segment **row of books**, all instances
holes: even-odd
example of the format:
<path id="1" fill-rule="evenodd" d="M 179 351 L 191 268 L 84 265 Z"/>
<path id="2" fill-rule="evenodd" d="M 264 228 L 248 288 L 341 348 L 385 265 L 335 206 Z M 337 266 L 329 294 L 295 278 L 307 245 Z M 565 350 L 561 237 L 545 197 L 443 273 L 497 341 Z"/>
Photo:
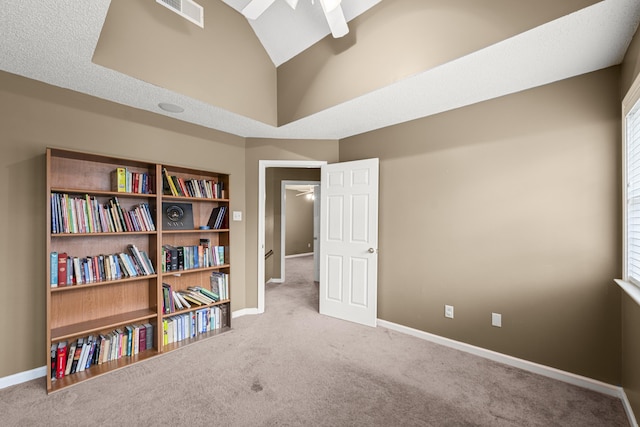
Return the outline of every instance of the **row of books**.
<path id="1" fill-rule="evenodd" d="M 174 290 L 171 284 L 163 283 L 163 314 L 169 314 L 178 311 L 200 306 L 213 304 L 220 301 L 220 296 L 208 289 L 197 286 L 188 287 L 187 289 Z"/>
<path id="2" fill-rule="evenodd" d="M 127 248 L 129 253 L 124 252 L 112 254 L 81 257 L 70 256 L 65 252 L 59 253 L 55 251 L 50 253 L 50 284 L 52 288 L 60 286 L 67 286 L 122 279 L 132 277 L 145 276 L 155 274 L 155 269 L 147 253 L 130 243 Z"/>
<path id="3" fill-rule="evenodd" d="M 168 317 L 163 320 L 163 343 L 165 345 L 196 337 L 198 335 L 226 327 L 228 326 L 228 304 L 223 304 L 218 306 L 202 308 L 191 312 L 179 314 Z"/>
<path id="4" fill-rule="evenodd" d="M 71 341 L 62 341 L 51 346 L 51 380 L 59 379 L 69 375 L 89 369 L 93 365 L 101 364 L 124 357 L 129 357 L 153 348 L 153 332 L 154 328 L 151 323 L 128 325 L 105 334 L 91 335 Z"/>
<path id="5" fill-rule="evenodd" d="M 220 229 L 228 227 L 228 222 L 225 217 L 228 209 L 226 206 L 220 206 L 213 208 L 207 225 L 212 229 Z"/>
<path id="6" fill-rule="evenodd" d="M 163 245 L 161 257 L 161 267 L 163 272 L 177 271 L 225 265 L 227 247 L 219 245 L 210 246 L 207 239 L 201 239 L 201 243 L 197 245 L 181 246 Z"/>
<path id="7" fill-rule="evenodd" d="M 122 208 L 116 196 L 103 205 L 94 197 L 88 195 L 82 196 L 72 196 L 62 193 L 51 193 L 51 234 L 66 233 L 91 233 L 137 231 L 155 231 L 153 216 L 147 203 L 139 203 L 127 211 Z"/>
<path id="8" fill-rule="evenodd" d="M 226 193 L 223 182 L 216 182 L 212 180 L 200 179 L 187 179 L 170 175 L 166 169 L 163 169 L 164 194 L 168 195 L 177 196 L 199 198 L 210 198 L 221 199 L 225 198 Z"/>
<path id="9" fill-rule="evenodd" d="M 152 176 L 147 173 L 136 172 L 128 170 L 126 167 L 117 167 L 111 174 L 112 187 L 113 191 L 125 193 L 153 194 Z"/>
<path id="10" fill-rule="evenodd" d="M 229 300 L 229 274 L 224 272 L 215 271 L 210 274 L 210 288 L 212 292 L 220 297 L 220 300 Z"/>

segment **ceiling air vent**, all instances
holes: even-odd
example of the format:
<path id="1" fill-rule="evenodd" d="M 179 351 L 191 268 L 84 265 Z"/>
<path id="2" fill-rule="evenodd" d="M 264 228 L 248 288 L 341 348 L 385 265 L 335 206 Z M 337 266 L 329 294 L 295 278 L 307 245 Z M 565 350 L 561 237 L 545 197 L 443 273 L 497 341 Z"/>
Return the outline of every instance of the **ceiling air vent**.
<path id="1" fill-rule="evenodd" d="M 168 8 L 186 19 L 203 28 L 204 28 L 204 20 L 203 7 L 191 0 L 156 0 L 156 2 Z"/>

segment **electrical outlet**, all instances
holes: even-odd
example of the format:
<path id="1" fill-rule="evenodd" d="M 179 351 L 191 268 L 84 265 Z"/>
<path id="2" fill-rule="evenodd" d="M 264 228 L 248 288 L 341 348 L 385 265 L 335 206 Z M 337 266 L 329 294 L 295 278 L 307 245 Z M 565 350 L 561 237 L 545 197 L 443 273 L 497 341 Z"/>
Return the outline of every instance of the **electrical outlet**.
<path id="1" fill-rule="evenodd" d="M 497 313 L 492 313 L 492 326 L 497 327 L 501 327 L 501 314 Z"/>
<path id="2" fill-rule="evenodd" d="M 446 318 L 450 318 L 453 319 L 454 317 L 454 307 L 450 305 L 445 305 L 445 313 L 444 313 Z"/>

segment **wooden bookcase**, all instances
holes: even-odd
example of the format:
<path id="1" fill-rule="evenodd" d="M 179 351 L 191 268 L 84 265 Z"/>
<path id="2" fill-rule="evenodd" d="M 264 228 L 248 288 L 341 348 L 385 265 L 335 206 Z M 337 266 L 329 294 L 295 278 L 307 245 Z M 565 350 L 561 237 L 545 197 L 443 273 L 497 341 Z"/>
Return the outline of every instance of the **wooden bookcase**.
<path id="1" fill-rule="evenodd" d="M 228 288 L 230 270 L 228 217 L 229 197 L 229 175 L 160 164 L 52 148 L 48 148 L 46 154 L 47 221 L 46 258 L 46 337 L 47 361 L 52 359 L 52 346 L 66 341 L 68 350 L 78 339 L 95 338 L 99 346 L 101 335 L 107 337 L 116 330 L 126 331 L 128 327 L 150 325 L 152 345 L 147 349 L 139 348 L 137 354 L 104 360 L 81 371 L 56 378 L 56 363 L 48 363 L 47 392 L 53 392 L 85 380 L 160 354 L 201 339 L 207 338 L 229 330 L 231 326 L 230 298 Z M 163 271 L 163 249 L 165 245 L 199 247 L 202 239 L 208 239 L 210 245 L 225 247 L 223 264 L 177 271 Z M 212 303 L 165 313 L 164 306 L 163 283 L 170 285 L 175 292 L 196 286 L 210 289 L 211 272 L 225 273 L 227 281 L 226 298 Z M 124 213 L 146 204 L 154 226 L 144 231 L 101 231 L 110 222 L 104 218 L 101 226 L 97 209 L 115 199 Z M 52 285 L 52 253 L 82 259 L 96 257 L 93 282 Z M 129 253 L 130 244 L 145 253 L 153 271 L 111 281 L 104 275 L 105 269 L 99 260 L 114 267 L 114 254 Z M 95 206 L 96 211 L 83 210 L 87 218 L 95 213 L 94 229 L 81 232 L 69 232 L 55 220 L 60 218 L 59 199 L 65 197 L 72 200 L 88 200 L 87 206 Z M 207 311 L 206 319 L 214 312 L 219 318 L 217 328 L 202 327 L 195 336 L 181 334 L 182 340 L 167 344 L 165 338 L 169 324 L 178 317 L 194 317 L 197 310 Z M 224 192 L 213 197 L 173 196 L 165 190 L 167 175 L 184 179 L 215 182 L 224 188 Z M 117 192 L 111 175 L 118 167 L 139 175 L 146 174 L 151 193 Z M 190 204 L 193 212 L 193 228 L 178 230 L 166 227 L 167 223 L 163 219 L 163 204 Z M 221 206 L 227 210 L 221 229 L 199 229 L 207 224 L 213 209 Z M 76 202 L 76 206 L 81 209 L 81 202 Z"/>

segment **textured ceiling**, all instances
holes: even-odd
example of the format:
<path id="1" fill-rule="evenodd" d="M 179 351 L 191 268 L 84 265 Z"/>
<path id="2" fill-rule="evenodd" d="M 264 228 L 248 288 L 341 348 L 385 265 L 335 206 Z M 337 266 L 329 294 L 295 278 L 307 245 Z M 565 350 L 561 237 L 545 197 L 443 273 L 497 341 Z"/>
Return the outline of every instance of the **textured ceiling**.
<path id="1" fill-rule="evenodd" d="M 94 64 L 92 58 L 111 0 L 77 1 L 3 0 L 0 10 L 0 69 L 57 86 L 244 137 L 312 139 L 339 139 L 505 95 L 608 67 L 620 63 L 640 20 L 640 2 L 636 0 L 606 0 L 515 36 L 486 48 L 344 103 L 280 127 L 271 126 L 239 115 Z M 276 49 L 268 44 L 278 42 L 265 36 L 265 48 L 276 63 L 302 48 L 290 45 Z M 186 111 L 178 116 L 158 111 L 157 104 L 162 101 L 181 105 Z M 238 7 L 249 0 L 224 0 Z"/>

